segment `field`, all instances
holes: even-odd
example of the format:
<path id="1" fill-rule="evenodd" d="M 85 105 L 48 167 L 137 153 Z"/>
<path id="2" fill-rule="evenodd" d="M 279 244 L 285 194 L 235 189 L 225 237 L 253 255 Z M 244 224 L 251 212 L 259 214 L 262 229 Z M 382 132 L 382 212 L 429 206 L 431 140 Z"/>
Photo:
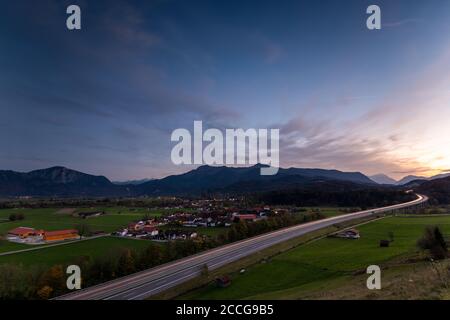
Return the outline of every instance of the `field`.
<path id="1" fill-rule="evenodd" d="M 331 282 L 336 283 L 347 283 L 354 280 L 353 274 L 362 273 L 370 264 L 382 264 L 391 259 L 416 252 L 415 243 L 422 234 L 424 229 L 428 225 L 439 225 L 446 234 L 450 234 L 450 217 L 437 217 L 390 217 L 357 227 L 361 235 L 361 240 L 350 240 L 331 238 L 324 238 L 298 247 L 276 256 L 266 263 L 262 263 L 249 267 L 244 274 L 232 274 L 232 285 L 227 288 L 218 288 L 212 284 L 182 296 L 183 299 L 271 299 L 298 298 L 310 291 L 317 290 Z M 379 240 L 388 238 L 388 232 L 394 232 L 394 240 L 389 248 L 379 248 Z"/>
<path id="2" fill-rule="evenodd" d="M 19 226 L 25 226 L 48 230 L 55 230 L 67 228 L 72 228 L 78 224 L 84 222 L 91 226 L 91 230 L 101 230 L 107 232 L 113 231 L 122 226 L 126 226 L 131 221 L 140 219 L 145 214 L 150 214 L 158 217 L 161 213 L 160 211 L 149 211 L 144 208 L 133 209 L 117 207 L 107 208 L 97 207 L 95 208 L 84 208 L 76 209 L 75 212 L 86 211 L 103 211 L 107 214 L 98 217 L 94 217 L 83 219 L 73 216 L 69 211 L 68 213 L 62 209 L 48 208 L 50 209 L 12 209 L 0 210 L 0 219 L 8 219 L 9 215 L 13 213 L 21 213 L 25 215 L 25 220 L 19 221 L 0 223 L 0 234 L 4 234 L 9 230 Z"/>
<path id="3" fill-rule="evenodd" d="M 13 254 L 12 255 L 0 256 L 0 264 L 4 263 L 23 264 L 24 266 L 37 265 L 51 266 L 57 264 L 63 264 L 75 262 L 81 257 L 89 257 L 94 258 L 110 251 L 122 248 L 131 248 L 137 250 L 144 249 L 149 246 L 149 241 L 121 238 L 107 236 L 99 238 L 75 242 L 59 246 L 44 248 L 37 250 Z"/>
<path id="4" fill-rule="evenodd" d="M 127 225 L 134 220 L 138 220 L 142 218 L 144 214 L 149 214 L 153 216 L 159 216 L 165 211 L 159 210 L 152 210 L 150 211 L 146 208 L 103 207 L 97 207 L 93 208 L 78 208 L 73 212 L 100 211 L 105 211 L 105 215 L 83 219 L 72 215 L 72 211 L 65 209 L 50 208 L 42 209 L 10 209 L 0 210 L 0 220 L 5 221 L 12 214 L 22 213 L 25 217 L 23 221 L 5 222 L 0 222 L 0 236 L 5 234 L 10 230 L 20 226 L 29 227 L 51 231 L 54 230 L 75 228 L 79 223 L 85 223 L 89 225 L 92 231 L 98 231 L 111 232 Z M 30 245 L 11 243 L 4 240 L 0 240 L 0 253 L 10 251 L 30 248 Z"/>

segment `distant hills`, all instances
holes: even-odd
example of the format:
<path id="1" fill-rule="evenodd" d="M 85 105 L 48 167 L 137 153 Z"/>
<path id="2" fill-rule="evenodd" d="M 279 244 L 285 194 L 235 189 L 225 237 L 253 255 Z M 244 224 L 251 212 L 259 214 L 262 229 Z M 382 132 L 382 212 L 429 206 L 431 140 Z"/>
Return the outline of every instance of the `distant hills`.
<path id="1" fill-rule="evenodd" d="M 430 181 L 442 178 L 449 177 L 450 173 L 445 173 L 447 174 L 441 174 L 430 177 L 426 177 L 413 175 L 409 175 L 397 181 L 394 179 L 384 174 L 379 174 L 371 176 L 370 175 L 370 179 L 379 184 L 394 185 L 399 185 L 397 186 L 406 185 L 419 180 L 424 181 Z"/>
<path id="2" fill-rule="evenodd" d="M 335 188 L 343 188 L 376 185 L 371 179 L 359 172 L 344 172 L 336 170 L 289 168 L 279 170 L 278 174 L 273 176 L 260 176 L 261 164 L 250 167 L 237 168 L 231 167 L 220 167 L 202 166 L 196 169 L 180 175 L 174 175 L 137 184 L 115 184 L 103 176 L 96 176 L 61 167 L 55 167 L 23 173 L 12 171 L 0 171 L 0 196 L 5 197 L 30 196 L 37 197 L 100 197 L 113 196 L 117 197 L 178 195 L 191 196 L 201 195 L 207 193 L 233 193 L 278 190 L 289 188 L 303 188 L 313 185 L 331 185 Z"/>
<path id="3" fill-rule="evenodd" d="M 104 176 L 96 176 L 61 167 L 52 167 L 45 169 L 32 171 L 27 173 L 16 172 L 12 171 L 0 171 L 0 196 L 31 196 L 54 197 L 69 197 L 73 196 L 82 197 L 90 197 L 131 195 L 131 190 L 126 187 L 117 186 L 112 183 Z"/>
<path id="4" fill-rule="evenodd" d="M 409 175 L 400 180 L 395 184 L 400 185 L 404 185 L 408 184 L 413 181 L 418 180 L 428 180 L 428 179 L 432 180 L 434 178 L 429 178 L 421 176 Z"/>
<path id="5" fill-rule="evenodd" d="M 397 184 L 397 181 L 384 174 L 378 174 L 369 177 L 371 180 L 379 184 L 393 185 Z"/>
<path id="6" fill-rule="evenodd" d="M 291 189 L 339 191 L 393 185 L 422 190 L 430 189 L 435 190 L 434 186 L 444 187 L 445 183 L 440 180 L 450 178 L 450 173 L 427 178 L 416 176 L 409 176 L 397 181 L 383 174 L 368 177 L 359 172 L 346 172 L 335 170 L 295 168 L 280 168 L 277 175 L 271 176 L 260 176 L 261 164 L 249 167 L 222 167 L 202 166 L 183 174 L 169 176 L 161 179 L 144 180 L 123 182 L 112 182 L 104 176 L 96 176 L 58 166 L 25 173 L 5 170 L 0 170 L 0 197 L 18 197 L 22 196 L 41 197 L 124 197 L 147 196 L 198 196 L 210 194 L 229 194 L 252 193 Z M 431 182 L 436 181 L 436 185 Z"/>
<path id="7" fill-rule="evenodd" d="M 440 204 L 450 204 L 450 176 L 447 177 L 435 179 L 427 181 L 423 180 L 416 180 L 417 184 L 414 189 L 418 192 L 422 193 L 427 195 Z"/>

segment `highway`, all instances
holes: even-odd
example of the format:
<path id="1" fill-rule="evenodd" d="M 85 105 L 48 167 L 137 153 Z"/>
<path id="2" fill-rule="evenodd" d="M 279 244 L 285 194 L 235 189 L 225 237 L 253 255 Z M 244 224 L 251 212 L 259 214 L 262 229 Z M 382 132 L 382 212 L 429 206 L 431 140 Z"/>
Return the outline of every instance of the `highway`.
<path id="1" fill-rule="evenodd" d="M 342 215 L 311 222 L 286 228 L 237 242 L 213 249 L 150 269 L 88 288 L 76 291 L 56 298 L 55 300 L 141 300 L 162 292 L 183 283 L 200 275 L 205 263 L 210 271 L 274 245 L 335 224 L 371 216 L 377 214 L 410 207 L 426 202 L 428 198 L 422 195 L 417 195 L 417 200 L 401 204 Z"/>

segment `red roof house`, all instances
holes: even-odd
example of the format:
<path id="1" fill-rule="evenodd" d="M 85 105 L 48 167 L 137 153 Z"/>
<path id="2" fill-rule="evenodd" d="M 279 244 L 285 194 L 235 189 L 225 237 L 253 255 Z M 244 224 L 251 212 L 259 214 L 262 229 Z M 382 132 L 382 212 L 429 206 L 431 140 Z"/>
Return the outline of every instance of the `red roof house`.
<path id="1" fill-rule="evenodd" d="M 31 236 L 40 236 L 45 232 L 42 230 L 37 230 L 33 228 L 25 227 L 18 227 L 8 232 L 8 235 L 12 236 L 16 236 L 22 238 L 27 238 Z"/>

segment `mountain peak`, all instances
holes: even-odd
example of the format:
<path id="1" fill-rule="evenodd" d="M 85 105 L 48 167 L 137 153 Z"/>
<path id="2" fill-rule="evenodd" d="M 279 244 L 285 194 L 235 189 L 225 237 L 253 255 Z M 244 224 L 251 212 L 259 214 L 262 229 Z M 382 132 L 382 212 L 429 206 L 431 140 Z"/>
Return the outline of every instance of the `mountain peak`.
<path id="1" fill-rule="evenodd" d="M 375 175 L 369 177 L 369 178 L 379 184 L 393 185 L 397 184 L 397 181 L 394 179 L 384 174 L 377 174 Z"/>
<path id="2" fill-rule="evenodd" d="M 407 175 L 409 176 L 406 176 L 397 182 L 398 185 L 404 185 L 409 183 L 415 180 L 428 180 L 428 178 L 427 177 L 411 175 Z"/>

